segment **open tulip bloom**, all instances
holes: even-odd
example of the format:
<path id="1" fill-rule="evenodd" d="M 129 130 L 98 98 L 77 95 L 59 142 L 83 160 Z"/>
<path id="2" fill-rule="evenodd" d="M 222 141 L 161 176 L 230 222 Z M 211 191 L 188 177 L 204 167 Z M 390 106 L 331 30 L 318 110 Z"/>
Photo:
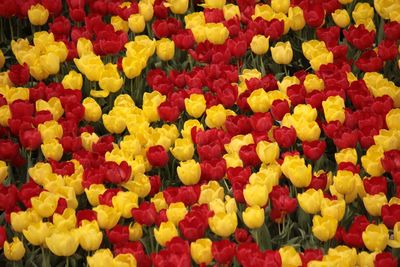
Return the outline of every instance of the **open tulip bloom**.
<path id="1" fill-rule="evenodd" d="M 250 266 L 399 266 L 400 251 L 400 2 L 396 0 L 275 0 L 267 1 L 245 0 L 97 0 L 30 0 L 26 1 L 0 0 L 0 266 L 156 266 Z"/>

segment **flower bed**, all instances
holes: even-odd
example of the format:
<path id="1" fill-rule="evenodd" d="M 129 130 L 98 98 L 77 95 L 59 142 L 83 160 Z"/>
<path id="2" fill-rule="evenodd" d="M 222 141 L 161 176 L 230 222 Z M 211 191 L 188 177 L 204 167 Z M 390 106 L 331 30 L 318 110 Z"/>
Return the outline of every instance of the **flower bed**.
<path id="1" fill-rule="evenodd" d="M 145 0 L 124 2 L 120 0 L 1 0 L 0 7 L 0 228 L 0 266 L 325 266 L 398 266 L 400 254 L 400 4 L 398 0 L 354 1 L 350 0 L 277 0 L 267 1 L 245 0 Z"/>

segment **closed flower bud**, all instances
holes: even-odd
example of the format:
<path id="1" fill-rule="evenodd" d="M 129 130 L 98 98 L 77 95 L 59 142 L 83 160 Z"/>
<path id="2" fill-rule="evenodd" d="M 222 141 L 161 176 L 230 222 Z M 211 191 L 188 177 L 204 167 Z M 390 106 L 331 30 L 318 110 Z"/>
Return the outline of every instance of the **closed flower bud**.
<path id="1" fill-rule="evenodd" d="M 324 83 L 323 79 L 319 78 L 317 75 L 313 74 L 307 74 L 305 79 L 304 82 L 304 87 L 308 93 L 315 91 L 323 91 L 324 89 Z"/>
<path id="2" fill-rule="evenodd" d="M 322 202 L 324 198 L 322 190 L 316 190 L 312 188 L 309 189 L 303 193 L 301 193 L 297 194 L 297 199 L 300 206 L 306 213 L 311 214 L 315 214 L 319 212 L 321 208 L 321 202 Z"/>
<path id="3" fill-rule="evenodd" d="M 139 12 L 144 18 L 146 22 L 151 20 L 152 19 L 154 15 L 154 11 L 152 2 L 150 1 L 140 1 L 138 5 L 139 7 Z"/>
<path id="4" fill-rule="evenodd" d="M 177 167 L 177 173 L 180 180 L 184 185 L 193 185 L 198 183 L 200 179 L 201 175 L 201 168 L 199 163 L 194 160 L 191 159 L 191 160 L 180 162 L 180 166 Z"/>
<path id="5" fill-rule="evenodd" d="M 40 4 L 36 4 L 31 6 L 28 11 L 28 16 L 29 20 L 32 25 L 39 26 L 44 25 L 47 21 L 49 16 L 49 12 L 44 6 Z"/>
<path id="6" fill-rule="evenodd" d="M 257 143 L 256 151 L 258 156 L 262 162 L 267 164 L 274 163 L 279 156 L 280 152 L 278 144 L 275 142 L 270 143 L 270 142 L 265 141 L 261 141 Z"/>
<path id="7" fill-rule="evenodd" d="M 88 53 L 83 55 L 79 58 L 80 59 L 74 58 L 74 62 L 80 72 L 84 74 L 90 81 L 99 81 L 99 80 L 104 68 L 104 64 L 100 57 L 101 56 L 98 56 L 93 53 Z"/>
<path id="8" fill-rule="evenodd" d="M 101 118 L 102 112 L 100 105 L 92 98 L 90 97 L 86 97 L 83 101 L 82 103 L 85 108 L 84 119 L 87 121 L 91 122 L 95 122 L 99 120 Z"/>
<path id="9" fill-rule="evenodd" d="M 318 56 L 314 57 L 310 60 L 310 64 L 312 68 L 314 71 L 318 71 L 321 65 L 325 65 L 331 63 L 333 63 L 333 53 L 329 51 L 329 52 L 320 53 Z"/>
<path id="10" fill-rule="evenodd" d="M 293 7 L 289 7 L 288 13 L 288 17 L 290 25 L 290 28 L 294 31 L 298 31 L 304 28 L 305 24 L 306 24 L 303 11 L 299 6 L 295 6 Z"/>
<path id="11" fill-rule="evenodd" d="M 91 134 L 87 132 L 83 132 L 81 135 L 82 147 L 87 151 L 92 151 L 92 145 L 98 141 L 99 139 L 99 137 L 94 133 Z"/>
<path id="12" fill-rule="evenodd" d="M 29 209 L 25 211 L 11 212 L 10 218 L 12 229 L 16 232 L 21 232 L 25 229 L 30 225 L 40 221 L 42 219 L 41 218 L 37 212 L 33 210 Z"/>
<path id="13" fill-rule="evenodd" d="M 188 0 L 167 0 L 165 6 L 169 7 L 172 13 L 177 14 L 185 14 L 188 8 L 189 2 Z"/>
<path id="14" fill-rule="evenodd" d="M 60 99 L 57 97 L 52 97 L 47 101 L 43 101 L 45 100 L 40 99 L 35 102 L 36 112 L 46 110 L 51 112 L 53 116 L 53 118 L 56 122 L 64 113 L 64 110 L 61 103 Z M 53 124 L 51 125 L 56 125 L 52 122 Z"/>
<path id="15" fill-rule="evenodd" d="M 250 44 L 250 45 L 252 52 L 256 54 L 257 55 L 262 55 L 266 53 L 268 51 L 269 47 L 269 40 L 270 36 L 266 37 L 263 35 L 254 35 Z"/>
<path id="16" fill-rule="evenodd" d="M 156 53 L 157 55 L 162 61 L 166 61 L 170 60 L 174 57 L 175 51 L 175 45 L 173 41 L 167 38 L 163 38 L 159 40 L 158 40 L 156 44 Z"/>
<path id="17" fill-rule="evenodd" d="M 205 184 L 201 186 L 201 190 L 200 195 L 198 202 L 199 204 L 208 203 L 218 198 L 222 200 L 224 197 L 224 191 L 223 187 L 219 185 L 220 184 L 216 181 L 211 181 L 207 184 Z"/>
<path id="18" fill-rule="evenodd" d="M 121 16 L 112 16 L 111 18 L 111 22 L 110 22 L 114 29 L 114 31 L 122 31 L 128 33 L 129 29 L 128 22 L 120 17 Z"/>
<path id="19" fill-rule="evenodd" d="M 205 121 L 206 125 L 210 128 L 219 128 L 223 126 L 226 120 L 227 115 L 224 107 L 222 104 L 218 104 L 207 109 L 206 112 L 206 117 Z"/>
<path id="20" fill-rule="evenodd" d="M 272 0 L 271 2 L 271 6 L 273 10 L 277 13 L 287 13 L 290 5 L 290 0 Z"/>
<path id="21" fill-rule="evenodd" d="M 337 9 L 332 13 L 332 17 L 336 25 L 340 27 L 340 28 L 344 28 L 348 26 L 350 22 L 350 17 L 346 9 Z"/>
<path id="22" fill-rule="evenodd" d="M 315 237 L 319 239 L 321 241 L 325 242 L 333 238 L 336 232 L 338 224 L 338 221 L 334 218 L 327 216 L 322 217 L 319 215 L 314 215 L 313 220 L 312 231 Z"/>
<path id="23" fill-rule="evenodd" d="M 190 244 L 190 253 L 192 258 L 197 264 L 201 264 L 208 265 L 212 260 L 213 259 L 212 252 L 211 247 L 212 249 L 212 241 L 208 238 L 201 238 L 203 239 L 198 239 Z"/>
<path id="24" fill-rule="evenodd" d="M 105 186 L 102 184 L 91 184 L 88 190 L 87 187 L 85 190 L 86 196 L 90 204 L 90 205 L 94 207 L 99 205 L 99 195 L 103 194 L 106 190 Z"/>
<path id="25" fill-rule="evenodd" d="M 110 249 L 98 249 L 100 250 L 96 250 L 96 251 L 92 256 L 88 256 L 87 259 L 88 265 L 91 267 L 106 266 L 115 267 L 113 255 Z"/>
<path id="26" fill-rule="evenodd" d="M 7 178 L 8 174 L 8 167 L 6 162 L 2 160 L 0 160 L 0 184 L 3 184 L 4 180 Z"/>
<path id="27" fill-rule="evenodd" d="M 365 251 L 361 251 L 357 256 L 357 266 L 374 267 L 375 265 L 374 263 L 377 252 L 369 253 Z"/>
<path id="28" fill-rule="evenodd" d="M 326 100 L 322 102 L 325 118 L 328 123 L 334 121 L 338 121 L 342 124 L 345 120 L 345 109 L 344 111 L 345 104 L 343 98 L 339 96 L 331 96 L 326 99 Z"/>
<path id="29" fill-rule="evenodd" d="M 182 202 L 177 202 L 175 203 L 171 203 L 168 208 L 166 212 L 166 214 L 169 222 L 170 220 L 176 227 L 180 221 L 184 218 L 187 213 L 187 210 L 184 203 Z"/>
<path id="30" fill-rule="evenodd" d="M 229 36 L 229 32 L 227 28 L 221 23 L 207 23 L 205 29 L 207 40 L 211 42 L 212 44 L 216 45 L 220 45 L 224 44 L 226 40 Z"/>
<path id="31" fill-rule="evenodd" d="M 261 227 L 264 223 L 265 219 L 265 213 L 264 209 L 256 205 L 250 207 L 249 208 L 248 206 L 242 214 L 244 223 L 248 228 L 253 229 Z"/>
<path id="32" fill-rule="evenodd" d="M 58 256 L 64 256 L 64 257 L 73 255 L 76 251 L 79 245 L 78 239 L 77 236 L 77 231 L 75 230 L 69 231 L 63 230 L 59 230 L 61 231 L 56 231 L 51 234 L 50 236 L 45 239 L 47 247 L 49 248 L 52 253 Z"/>
<path id="33" fill-rule="evenodd" d="M 62 146 L 57 139 L 53 139 L 48 141 L 47 141 L 41 145 L 41 150 L 46 160 L 51 159 L 57 161 L 58 161 L 62 158 L 63 154 L 63 148 Z"/>
<path id="34" fill-rule="evenodd" d="M 76 43 L 77 48 L 78 56 L 81 57 L 87 54 L 92 54 L 93 52 L 93 46 L 91 40 L 87 39 L 83 37 L 82 37 L 77 40 L 77 45 Z"/>
<path id="35" fill-rule="evenodd" d="M 9 118 L 10 120 L 12 116 L 11 113 L 11 109 L 10 111 L 9 105 L 4 105 L 0 107 L 0 126 L 4 127 L 8 127 L 9 126 L 8 124 Z"/>
<path id="36" fill-rule="evenodd" d="M 228 237 L 234 233 L 236 229 L 238 223 L 237 218 L 237 216 L 235 212 L 232 212 L 228 213 L 218 213 L 216 214 L 212 217 L 208 219 L 208 221 L 211 231 L 217 235 L 223 237 Z"/>
<path id="37" fill-rule="evenodd" d="M 171 240 L 173 238 L 179 235 L 177 230 L 175 226 L 171 221 L 166 221 L 168 222 L 162 222 L 157 230 L 155 227 L 154 232 L 154 236 L 158 244 L 162 245 L 160 246 L 165 246 L 167 242 Z"/>
<path id="38" fill-rule="evenodd" d="M 103 70 L 100 75 L 99 80 L 99 87 L 103 90 L 108 91 L 113 93 L 118 91 L 120 90 L 122 86 L 124 81 L 123 80 L 120 76 L 117 69 L 116 65 L 110 63 L 106 65 L 105 65 Z"/>
<path id="39" fill-rule="evenodd" d="M 60 68 L 60 60 L 56 53 L 50 52 L 46 54 L 40 56 L 39 60 L 42 68 L 46 74 L 51 75 L 57 74 L 59 72 Z"/>
<path id="40" fill-rule="evenodd" d="M 137 262 L 134 255 L 130 253 L 122 253 L 124 254 L 119 254 L 114 258 L 114 262 L 113 260 L 115 266 L 124 266 L 135 267 L 137 266 Z"/>
<path id="41" fill-rule="evenodd" d="M 271 47 L 271 51 L 272 57 L 275 63 L 280 64 L 284 64 L 282 65 L 288 64 L 292 61 L 293 55 L 293 51 L 291 45 L 289 41 L 285 42 L 279 42 L 273 47 Z"/>
<path id="42" fill-rule="evenodd" d="M 299 253 L 296 251 L 294 247 L 290 246 L 284 246 L 279 249 L 279 253 L 282 260 L 282 267 L 298 266 L 302 266 L 302 260 Z"/>
<path id="43" fill-rule="evenodd" d="M 129 29 L 133 32 L 136 33 L 140 33 L 144 31 L 146 24 L 145 20 L 143 15 L 139 14 L 131 14 L 128 20 Z"/>
<path id="44" fill-rule="evenodd" d="M 49 236 L 51 234 L 52 230 L 52 224 L 48 222 L 38 221 L 38 222 L 30 224 L 27 228 L 23 230 L 23 234 L 26 239 L 33 245 L 37 246 L 41 245 L 45 242 L 45 238 Z"/>
<path id="45" fill-rule="evenodd" d="M 139 223 L 135 222 L 136 223 L 131 223 L 129 226 L 129 239 L 131 242 L 140 240 L 142 238 L 143 234 L 142 226 Z"/>
<path id="46" fill-rule="evenodd" d="M 400 126 L 398 122 L 400 121 L 400 108 L 395 108 L 397 109 L 391 109 L 386 115 L 386 123 L 388 127 L 388 129 L 392 130 L 393 129 L 400 130 Z"/>
<path id="47" fill-rule="evenodd" d="M 389 239 L 389 232 L 386 226 L 383 224 L 375 225 L 377 224 L 369 224 L 362 234 L 362 239 L 366 247 L 371 251 L 381 252 L 385 249 L 388 243 Z"/>
<path id="48" fill-rule="evenodd" d="M 50 217 L 54 213 L 56 209 L 58 204 L 59 196 L 55 194 L 51 193 L 47 191 L 42 191 L 39 196 L 31 198 L 32 207 L 41 217 L 45 218 Z"/>
<path id="49" fill-rule="evenodd" d="M 250 206 L 258 205 L 258 206 L 262 207 L 266 205 L 268 201 L 268 197 L 269 193 L 268 188 L 266 184 L 262 184 L 257 183 L 253 184 L 247 184 L 244 189 L 243 193 L 246 203 Z"/>
<path id="50" fill-rule="evenodd" d="M 203 94 L 191 94 L 190 97 L 185 99 L 185 109 L 187 113 L 191 116 L 195 118 L 198 118 L 202 116 L 206 109 L 206 101 Z"/>
<path id="51" fill-rule="evenodd" d="M 26 251 L 24 245 L 20 240 L 18 237 L 13 237 L 13 241 L 10 243 L 7 241 L 4 242 L 4 247 L 3 245 L 4 252 L 4 256 L 5 256 L 7 260 L 13 261 L 17 261 L 21 260 L 24 256 Z"/>
<path id="52" fill-rule="evenodd" d="M 312 175 L 312 170 L 311 165 L 306 165 L 304 159 L 303 159 L 298 156 L 286 156 L 283 163 L 281 168 L 283 173 L 291 182 L 294 186 L 299 187 L 306 187 L 311 183 Z"/>

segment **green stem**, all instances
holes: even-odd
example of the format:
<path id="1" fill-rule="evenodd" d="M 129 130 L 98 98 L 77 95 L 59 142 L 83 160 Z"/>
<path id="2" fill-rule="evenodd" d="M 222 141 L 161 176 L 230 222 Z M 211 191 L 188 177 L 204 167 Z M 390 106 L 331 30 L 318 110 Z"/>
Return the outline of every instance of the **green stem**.
<path id="1" fill-rule="evenodd" d="M 154 252 L 155 252 L 154 247 L 154 243 L 153 232 L 151 227 L 148 228 L 149 232 L 150 245 L 151 253 Z"/>
<path id="2" fill-rule="evenodd" d="M 9 20 L 8 18 L 9 23 L 10 31 L 11 40 L 15 39 L 14 38 L 13 25 L 11 17 Z"/>
<path id="3" fill-rule="evenodd" d="M 70 267 L 69 266 L 70 261 L 69 263 L 69 257 L 66 257 L 66 267 Z"/>

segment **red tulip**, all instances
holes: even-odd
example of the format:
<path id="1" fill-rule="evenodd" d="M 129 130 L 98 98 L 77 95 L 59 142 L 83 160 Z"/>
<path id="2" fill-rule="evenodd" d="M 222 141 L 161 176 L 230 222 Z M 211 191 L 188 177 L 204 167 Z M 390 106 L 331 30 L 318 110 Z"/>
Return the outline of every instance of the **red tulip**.
<path id="1" fill-rule="evenodd" d="M 160 145 L 155 145 L 157 146 L 151 146 L 148 150 L 146 154 L 146 156 L 150 164 L 154 167 L 161 167 L 165 166 L 168 162 L 168 155 L 164 148 Z"/>
<path id="2" fill-rule="evenodd" d="M 229 241 L 229 240 L 224 239 L 219 241 L 214 241 L 212 244 L 212 254 L 215 260 L 220 264 L 230 264 L 232 261 L 236 251 L 236 247 L 235 243 Z"/>
<path id="3" fill-rule="evenodd" d="M 144 202 L 142 202 L 139 207 L 140 208 L 133 208 L 131 212 L 132 212 L 132 216 L 134 220 L 141 224 L 149 226 L 152 226 L 156 221 L 158 215 L 155 207 L 154 203 Z"/>

